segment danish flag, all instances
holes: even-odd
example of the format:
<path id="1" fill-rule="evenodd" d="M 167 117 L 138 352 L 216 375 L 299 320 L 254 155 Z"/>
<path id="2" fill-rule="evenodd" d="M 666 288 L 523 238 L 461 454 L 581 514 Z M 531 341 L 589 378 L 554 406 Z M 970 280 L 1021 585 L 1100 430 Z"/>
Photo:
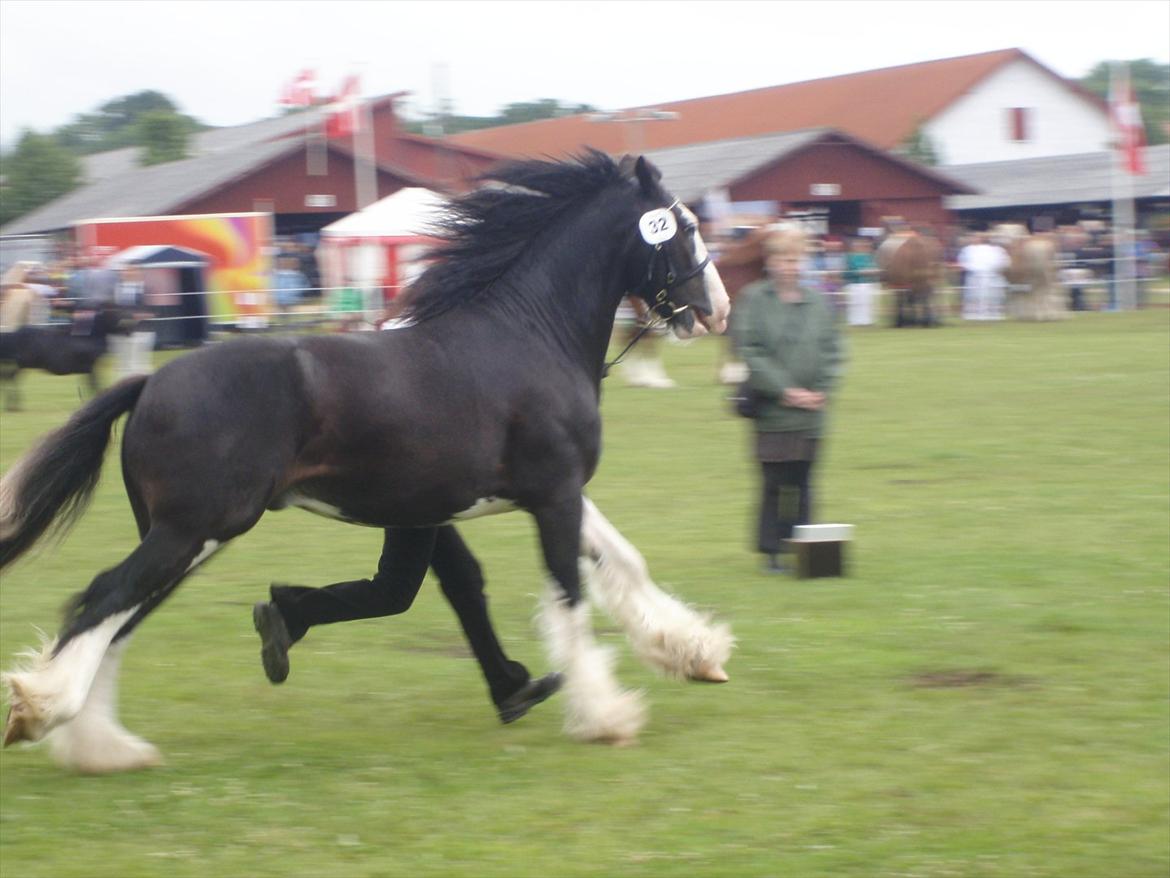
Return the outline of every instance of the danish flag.
<path id="1" fill-rule="evenodd" d="M 361 103 L 359 79 L 357 75 L 351 75 L 344 80 L 338 92 L 329 105 L 326 126 L 327 137 L 335 137 L 351 136 L 361 129 Z"/>
<path id="2" fill-rule="evenodd" d="M 1111 83 L 1110 96 L 1110 115 L 1114 128 L 1121 167 L 1132 175 L 1145 174 L 1144 147 L 1146 142 L 1140 107 L 1135 98 L 1126 65 L 1119 65 L 1115 68 Z"/>
<path id="3" fill-rule="evenodd" d="M 311 106 L 315 99 L 316 75 L 312 69 L 304 69 L 289 83 L 285 86 L 281 93 L 280 102 L 281 106 Z"/>

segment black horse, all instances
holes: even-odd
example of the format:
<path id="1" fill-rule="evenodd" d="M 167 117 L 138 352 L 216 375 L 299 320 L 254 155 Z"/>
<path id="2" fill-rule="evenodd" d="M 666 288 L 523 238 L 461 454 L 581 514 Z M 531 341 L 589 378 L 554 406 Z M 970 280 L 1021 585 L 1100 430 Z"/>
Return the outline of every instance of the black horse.
<path id="1" fill-rule="evenodd" d="M 0 483 L 0 568 L 28 549 L 51 525 L 71 522 L 96 483 L 113 422 L 129 411 L 122 448 L 124 482 L 143 542 L 120 564 L 100 574 L 70 604 L 60 634 L 31 665 L 5 676 L 11 704 L 4 741 L 37 740 L 53 729 L 58 760 L 83 770 L 109 772 L 153 763 L 158 753 L 116 723 L 114 689 L 121 653 L 132 630 L 211 554 L 255 525 L 265 510 L 296 506 L 345 521 L 395 530 L 444 530 L 461 519 L 519 508 L 533 515 L 551 581 L 541 615 L 551 657 L 565 672 L 568 732 L 579 739 L 631 741 L 643 721 L 637 696 L 620 689 L 592 636 L 581 582 L 623 626 L 640 657 L 675 677 L 724 681 L 731 634 L 655 587 L 640 556 L 582 495 L 600 455 L 599 393 L 616 307 L 627 292 L 640 297 L 682 336 L 724 330 L 728 302 L 689 211 L 662 188 L 658 171 L 644 159 L 614 161 L 594 151 L 570 163 L 526 162 L 490 174 L 495 183 L 459 199 L 445 222 L 439 258 L 417 282 L 398 329 L 377 333 L 233 341 L 176 359 L 150 377 L 129 378 L 87 404 L 13 466 Z M 491 623 L 473 607 L 460 610 L 461 621 L 481 631 Z M 450 588 L 475 588 L 474 577 L 455 577 Z"/>
<path id="2" fill-rule="evenodd" d="M 103 306 L 76 316 L 73 323 L 56 326 L 23 326 L 11 332 L 0 333 L 0 386 L 7 385 L 7 407 L 11 412 L 20 409 L 21 397 L 17 380 L 21 369 L 41 369 L 55 375 L 85 375 L 90 389 L 95 395 L 100 389 L 95 367 L 108 350 L 108 335 L 127 332 L 133 321 L 125 311 L 113 306 Z"/>

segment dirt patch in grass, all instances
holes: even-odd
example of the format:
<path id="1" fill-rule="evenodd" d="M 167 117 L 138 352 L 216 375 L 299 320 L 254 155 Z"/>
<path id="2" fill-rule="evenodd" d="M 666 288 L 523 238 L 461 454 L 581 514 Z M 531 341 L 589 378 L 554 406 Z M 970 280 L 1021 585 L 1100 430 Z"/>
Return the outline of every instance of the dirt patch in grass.
<path id="1" fill-rule="evenodd" d="M 454 658 L 471 658 L 472 654 L 468 646 L 455 641 L 446 642 L 440 641 L 420 642 L 415 642 L 395 644 L 394 648 L 400 651 L 414 654 L 435 655 Z"/>
<path id="2" fill-rule="evenodd" d="M 1018 675 L 1008 675 L 986 669 L 946 669 L 920 672 L 909 677 L 909 685 L 915 688 L 934 688 L 938 689 L 976 687 L 1009 687 L 1014 688 L 1035 685 L 1035 679 Z"/>

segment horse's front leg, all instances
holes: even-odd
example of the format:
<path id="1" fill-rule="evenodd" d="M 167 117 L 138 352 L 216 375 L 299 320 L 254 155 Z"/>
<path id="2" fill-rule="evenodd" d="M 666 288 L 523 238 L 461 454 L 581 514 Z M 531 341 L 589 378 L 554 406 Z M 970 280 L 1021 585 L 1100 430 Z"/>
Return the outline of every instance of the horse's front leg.
<path id="1" fill-rule="evenodd" d="M 582 499 L 579 495 L 534 511 L 545 561 L 552 578 L 542 603 L 540 622 L 551 660 L 565 675 L 566 716 L 565 729 L 570 736 L 582 740 L 606 742 L 618 745 L 632 743 L 645 720 L 645 712 L 637 692 L 623 691 L 612 672 L 613 658 L 610 651 L 598 645 L 593 638 L 588 605 L 581 592 L 578 562 L 582 516 Z"/>
<path id="2" fill-rule="evenodd" d="M 582 565 L 586 572 L 589 592 L 625 632 L 636 654 L 645 662 L 670 677 L 711 682 L 725 682 L 729 679 L 723 667 L 729 658 L 734 642 L 728 625 L 713 621 L 659 588 L 651 578 L 644 558 L 598 510 L 592 502 L 585 497 L 582 533 Z"/>

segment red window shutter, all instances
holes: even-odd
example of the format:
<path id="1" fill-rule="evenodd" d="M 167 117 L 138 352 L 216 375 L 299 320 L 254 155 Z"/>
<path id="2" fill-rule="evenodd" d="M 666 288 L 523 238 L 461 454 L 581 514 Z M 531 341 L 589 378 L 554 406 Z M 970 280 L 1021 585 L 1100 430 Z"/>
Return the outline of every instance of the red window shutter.
<path id="1" fill-rule="evenodd" d="M 1029 115 L 1028 108 L 1021 108 L 1017 107 L 1008 109 L 1010 134 L 1011 140 L 1015 142 L 1027 142 L 1030 138 L 1029 123 Z"/>

